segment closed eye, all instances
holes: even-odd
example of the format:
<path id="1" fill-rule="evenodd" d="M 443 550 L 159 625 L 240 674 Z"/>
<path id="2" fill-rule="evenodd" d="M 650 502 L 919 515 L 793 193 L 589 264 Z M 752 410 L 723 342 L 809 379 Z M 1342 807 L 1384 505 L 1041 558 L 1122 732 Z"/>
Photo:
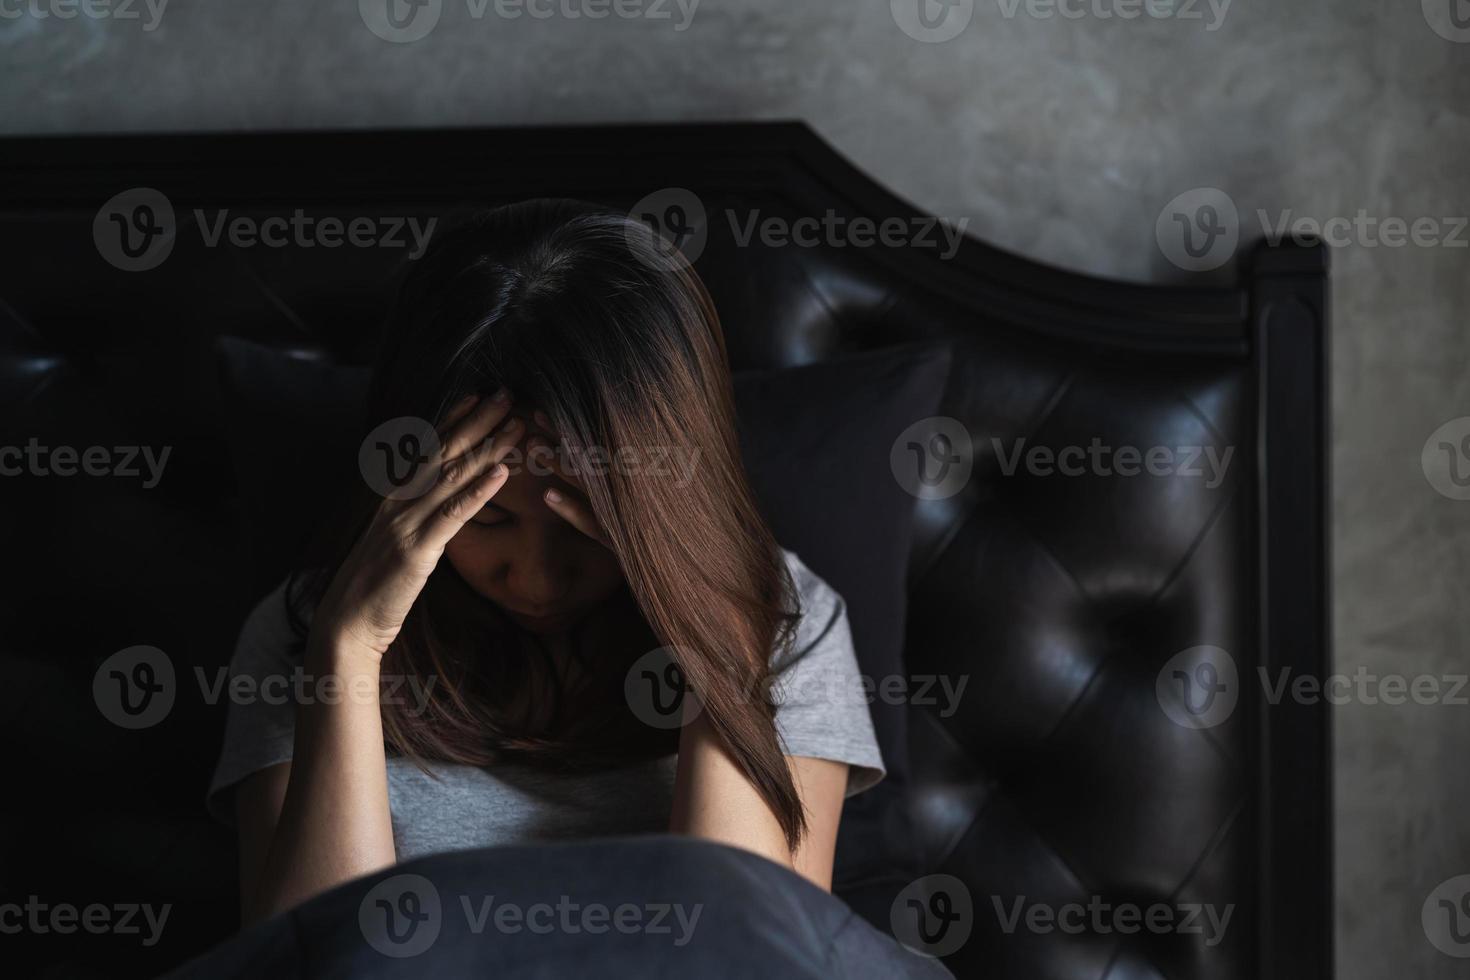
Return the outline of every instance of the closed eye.
<path id="1" fill-rule="evenodd" d="M 470 519 L 470 522 L 486 528 L 508 523 L 511 515 L 505 509 L 493 503 L 488 503 Z"/>

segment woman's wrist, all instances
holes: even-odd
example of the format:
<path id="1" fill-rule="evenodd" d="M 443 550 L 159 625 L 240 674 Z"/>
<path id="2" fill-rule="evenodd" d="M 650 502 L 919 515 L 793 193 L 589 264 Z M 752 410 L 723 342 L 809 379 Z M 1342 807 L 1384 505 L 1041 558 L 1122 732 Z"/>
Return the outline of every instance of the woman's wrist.
<path id="1" fill-rule="evenodd" d="M 352 676 L 368 675 L 376 677 L 381 669 L 381 655 L 376 649 L 353 638 L 349 631 L 320 624 L 314 625 L 309 635 L 306 660 L 319 672 Z"/>

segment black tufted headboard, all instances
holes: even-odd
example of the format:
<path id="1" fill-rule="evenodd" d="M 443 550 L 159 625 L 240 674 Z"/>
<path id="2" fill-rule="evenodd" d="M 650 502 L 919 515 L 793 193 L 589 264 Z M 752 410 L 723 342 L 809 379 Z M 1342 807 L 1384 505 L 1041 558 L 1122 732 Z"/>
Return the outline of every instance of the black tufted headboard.
<path id="1" fill-rule="evenodd" d="M 875 909 L 916 877 L 947 873 L 963 881 L 975 916 L 971 936 L 947 961 L 958 976 L 1304 980 L 1331 975 L 1332 938 L 1329 731 L 1324 707 L 1267 698 L 1280 674 L 1323 676 L 1328 666 L 1325 257 L 1320 246 L 1257 247 L 1231 288 L 1152 287 L 1104 281 L 1036 264 L 967 238 L 953 257 L 916 247 L 737 246 L 726 222 L 714 221 L 697 267 L 715 294 L 736 368 L 797 364 L 931 337 L 951 340 L 956 355 L 941 411 L 968 429 L 971 478 L 958 495 L 919 502 L 910 567 L 907 661 L 912 674 L 970 677 L 957 711 L 911 708 L 911 779 L 902 802 L 915 839 L 895 843 L 912 859 L 881 880 L 850 883 L 854 903 Z M 401 248 L 204 248 L 190 221 L 165 262 L 146 272 L 122 272 L 98 252 L 92 224 L 104 202 L 134 187 L 158 188 L 177 210 L 415 216 L 533 196 L 579 196 L 626 208 L 660 188 L 687 187 L 714 213 L 919 219 L 920 215 L 795 123 L 405 132 L 35 138 L 1 140 L 0 444 L 171 445 L 170 479 L 149 493 L 128 481 L 0 481 L 6 492 L 4 655 L 11 686 L 0 726 L 14 764 L 0 850 L 0 902 L 36 893 L 56 902 L 173 902 L 175 926 L 151 949 L 113 936 L 0 938 L 85 976 L 154 973 L 207 945 L 233 926 L 233 841 L 204 817 L 200 800 L 217 744 L 223 710 L 188 703 L 158 727 L 124 734 L 97 715 L 91 675 L 105 656 L 133 643 L 189 652 L 180 661 L 212 669 L 226 660 L 250 594 L 214 359 L 214 337 L 229 334 L 358 357 L 390 294 Z M 1027 448 L 1090 447 L 1232 449 L 1232 463 L 1217 486 L 1186 476 L 1065 475 L 1012 462 Z M 1103 932 L 1089 915 L 1074 929 L 1003 926 L 1019 900 L 1026 906 L 1206 906 L 1233 915 L 1218 942 L 1187 928 Z M 1174 682 L 1211 684 L 1235 706 L 1202 728 L 1176 722 L 1164 708 Z"/>

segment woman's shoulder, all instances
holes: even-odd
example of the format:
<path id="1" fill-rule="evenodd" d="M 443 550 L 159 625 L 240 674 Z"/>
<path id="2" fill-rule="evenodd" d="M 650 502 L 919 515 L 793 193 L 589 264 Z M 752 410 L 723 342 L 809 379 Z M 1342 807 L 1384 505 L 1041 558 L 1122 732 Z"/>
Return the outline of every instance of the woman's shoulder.
<path id="1" fill-rule="evenodd" d="M 799 615 L 791 646 L 790 656 L 800 657 L 826 645 L 846 646 L 850 652 L 851 641 L 848 635 L 845 603 L 840 594 L 806 564 L 797 553 L 782 546 L 782 552 L 795 594 L 795 608 Z"/>
<path id="2" fill-rule="evenodd" d="M 253 673 L 256 666 L 289 660 L 302 639 L 301 627 L 292 613 L 291 600 L 291 579 L 289 575 L 272 589 L 254 605 L 242 623 L 231 665 L 234 673 Z"/>
<path id="3" fill-rule="evenodd" d="M 850 767 L 846 795 L 850 796 L 872 786 L 884 776 L 884 765 L 872 726 L 866 682 L 859 668 L 843 597 L 794 553 L 782 548 L 801 611 L 792 644 L 774 653 L 772 698 L 777 705 L 776 724 L 786 754 L 842 762 Z"/>
<path id="4" fill-rule="evenodd" d="M 797 553 L 782 546 L 780 549 L 799 601 L 804 605 L 808 602 L 825 606 L 843 605 L 842 597 L 823 579 L 805 563 Z"/>

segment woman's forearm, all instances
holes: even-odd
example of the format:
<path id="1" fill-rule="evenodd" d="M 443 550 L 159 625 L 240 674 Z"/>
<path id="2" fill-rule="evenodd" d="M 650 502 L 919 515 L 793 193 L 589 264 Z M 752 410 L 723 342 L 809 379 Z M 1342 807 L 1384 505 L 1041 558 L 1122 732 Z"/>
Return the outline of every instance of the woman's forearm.
<path id="1" fill-rule="evenodd" d="M 246 919 L 273 914 L 338 884 L 395 863 L 379 693 L 381 663 L 453 536 L 502 489 L 511 474 L 502 461 L 519 442 L 525 430 L 524 420 L 509 415 L 514 399 L 504 388 L 493 399 L 463 398 L 441 424 L 435 482 L 414 497 L 384 499 L 337 570 L 315 610 L 305 658 L 306 671 L 335 680 L 342 697 L 298 705 L 291 768 L 258 883 L 246 900 Z"/>
<path id="2" fill-rule="evenodd" d="M 792 855 L 779 822 L 774 813 L 731 758 L 705 716 L 699 715 L 681 728 L 670 829 L 674 832 L 700 837 L 751 851 L 787 867 L 794 867 Z"/>
<path id="3" fill-rule="evenodd" d="M 312 698 L 298 705 L 293 759 L 282 810 L 247 920 L 269 917 L 343 882 L 395 863 L 379 697 L 380 671 L 377 654 L 312 631 L 304 664 L 315 692 L 331 694 Z"/>

